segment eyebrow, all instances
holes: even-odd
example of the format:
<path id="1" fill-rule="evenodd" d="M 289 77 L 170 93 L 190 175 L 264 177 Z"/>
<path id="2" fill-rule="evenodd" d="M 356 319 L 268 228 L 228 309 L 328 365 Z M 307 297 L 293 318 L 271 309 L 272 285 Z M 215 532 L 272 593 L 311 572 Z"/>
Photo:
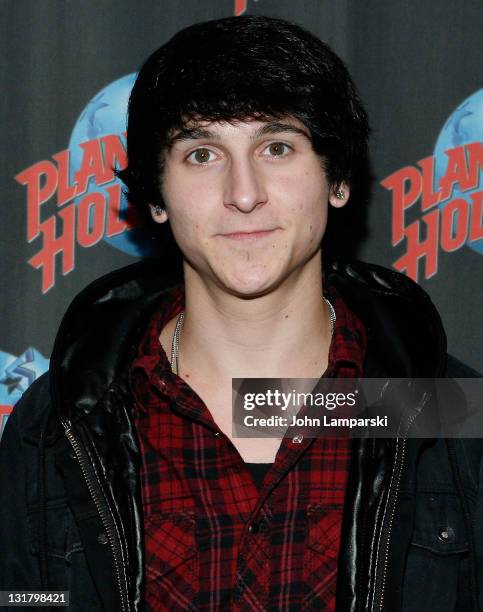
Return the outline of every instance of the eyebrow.
<path id="1" fill-rule="evenodd" d="M 280 122 L 275 122 L 275 121 L 266 124 L 259 128 L 252 139 L 256 139 L 262 136 L 269 134 L 287 133 L 292 133 L 297 135 L 301 135 L 312 141 L 310 134 L 306 129 L 300 128 L 291 124 Z"/>
<path id="2" fill-rule="evenodd" d="M 312 140 L 310 134 L 307 130 L 288 123 L 274 121 L 265 124 L 258 129 L 252 137 L 253 141 L 265 135 L 271 134 L 290 133 L 303 136 L 310 141 Z M 181 142 L 189 140 L 197 140 L 201 139 L 220 140 L 220 135 L 208 129 L 197 127 L 190 128 L 186 127 L 177 131 L 168 141 L 168 147 L 174 146 L 177 142 Z"/>
<path id="3" fill-rule="evenodd" d="M 175 143 L 190 140 L 205 139 L 209 139 L 220 140 L 219 135 L 209 130 L 202 128 L 192 127 L 194 128 L 182 128 L 175 133 L 168 141 L 168 146 L 172 147 Z"/>

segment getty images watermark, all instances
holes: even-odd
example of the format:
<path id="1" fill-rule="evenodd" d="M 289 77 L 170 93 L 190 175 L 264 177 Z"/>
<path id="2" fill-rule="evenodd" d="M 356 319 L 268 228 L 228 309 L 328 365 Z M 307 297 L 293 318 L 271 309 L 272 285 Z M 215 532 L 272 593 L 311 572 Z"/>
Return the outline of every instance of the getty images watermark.
<path id="1" fill-rule="evenodd" d="M 274 437 L 281 438 L 287 435 L 309 438 L 322 436 L 379 437 L 416 437 L 420 438 L 457 437 L 483 437 L 483 378 L 445 379 L 346 379 L 329 378 L 325 379 L 233 379 L 233 436 L 241 438 L 254 437 Z"/>

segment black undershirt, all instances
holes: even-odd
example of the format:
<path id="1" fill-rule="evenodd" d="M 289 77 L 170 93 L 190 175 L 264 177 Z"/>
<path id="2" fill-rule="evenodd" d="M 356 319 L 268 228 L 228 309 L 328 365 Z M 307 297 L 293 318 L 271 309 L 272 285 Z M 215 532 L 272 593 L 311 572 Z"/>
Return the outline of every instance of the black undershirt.
<path id="1" fill-rule="evenodd" d="M 245 462 L 245 464 L 249 470 L 256 485 L 259 490 L 265 475 L 273 464 L 271 463 L 255 463 Z"/>

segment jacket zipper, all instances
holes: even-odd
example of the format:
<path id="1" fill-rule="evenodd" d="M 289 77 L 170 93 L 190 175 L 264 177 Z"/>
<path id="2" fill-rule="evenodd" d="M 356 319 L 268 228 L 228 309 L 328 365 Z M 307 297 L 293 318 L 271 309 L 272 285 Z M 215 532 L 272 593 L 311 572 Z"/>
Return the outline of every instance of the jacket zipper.
<path id="1" fill-rule="evenodd" d="M 122 580 L 123 569 L 122 550 L 119 538 L 116 534 L 116 528 L 112 515 L 103 507 L 105 504 L 99 491 L 99 486 L 96 476 L 92 474 L 92 468 L 90 461 L 73 433 L 70 421 L 62 419 L 62 423 L 64 427 L 66 436 L 71 444 L 83 474 L 89 491 L 99 514 L 113 555 L 115 572 L 118 587 L 120 596 L 121 612 L 129 612 L 129 605 L 127 591 L 127 584 L 124 590 Z"/>
<path id="2" fill-rule="evenodd" d="M 409 417 L 402 438 L 397 438 L 397 441 L 401 440 L 401 451 L 396 463 L 394 470 L 395 478 L 391 480 L 390 488 L 386 508 L 389 508 L 389 517 L 385 523 L 381 526 L 381 539 L 382 543 L 379 549 L 383 551 L 383 560 L 382 575 L 379 588 L 377 584 L 378 570 L 378 560 L 376 559 L 374 590 L 374 610 L 383 611 L 386 579 L 388 571 L 389 559 L 389 548 L 399 489 L 401 477 L 404 465 L 406 451 L 407 433 L 416 417 L 416 413 Z M 381 591 L 377 594 L 378 589 Z"/>
<path id="3" fill-rule="evenodd" d="M 375 575 L 374 598 L 374 602 L 380 601 L 374 608 L 380 612 L 383 611 L 385 591 L 385 585 L 387 576 L 389 561 L 389 548 L 393 524 L 396 508 L 400 482 L 404 464 L 406 447 L 406 439 L 403 438 L 401 444 L 401 450 L 399 462 L 395 467 L 395 478 L 390 485 L 394 487 L 392 493 L 392 500 L 391 497 L 391 487 L 388 496 L 387 507 L 389 507 L 389 517 L 386 524 L 381 527 L 381 538 L 382 542 L 381 549 L 383 552 L 383 559 L 382 576 L 380 584 L 380 593 L 377 595 L 377 583 L 378 569 L 376 561 Z"/>

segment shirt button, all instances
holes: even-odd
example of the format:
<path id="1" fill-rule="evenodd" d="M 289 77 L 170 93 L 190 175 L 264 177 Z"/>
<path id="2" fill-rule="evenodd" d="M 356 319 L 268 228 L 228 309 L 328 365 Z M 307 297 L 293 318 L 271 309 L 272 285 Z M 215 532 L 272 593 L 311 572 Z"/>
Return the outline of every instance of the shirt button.
<path id="1" fill-rule="evenodd" d="M 216 437 L 218 437 L 222 434 L 221 433 L 217 431 L 218 432 L 214 432 L 214 436 Z"/>
<path id="2" fill-rule="evenodd" d="M 292 442 L 295 443 L 302 443 L 303 439 L 303 435 L 301 434 L 297 434 L 292 438 Z"/>
<path id="3" fill-rule="evenodd" d="M 453 533 L 454 533 L 450 526 L 445 528 L 442 528 L 439 530 L 438 537 L 441 541 L 446 542 L 450 541 L 452 538 Z"/>
<path id="4" fill-rule="evenodd" d="M 252 522 L 249 526 L 249 528 L 248 529 L 251 534 L 255 534 L 259 533 L 260 529 L 260 524 L 256 522 Z"/>

